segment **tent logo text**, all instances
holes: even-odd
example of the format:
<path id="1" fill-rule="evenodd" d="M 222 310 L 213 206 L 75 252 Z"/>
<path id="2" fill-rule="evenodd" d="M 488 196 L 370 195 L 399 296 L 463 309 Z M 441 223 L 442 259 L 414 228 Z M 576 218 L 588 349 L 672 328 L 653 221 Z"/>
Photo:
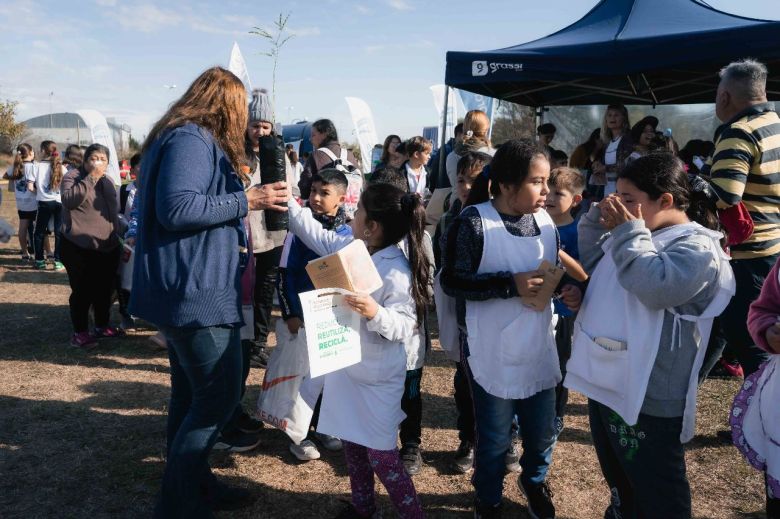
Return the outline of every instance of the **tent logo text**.
<path id="1" fill-rule="evenodd" d="M 489 73 L 492 74 L 500 70 L 522 72 L 523 68 L 523 64 L 519 63 L 503 63 L 489 62 L 482 60 L 472 61 L 472 76 L 476 77 L 481 76 L 485 76 Z"/>

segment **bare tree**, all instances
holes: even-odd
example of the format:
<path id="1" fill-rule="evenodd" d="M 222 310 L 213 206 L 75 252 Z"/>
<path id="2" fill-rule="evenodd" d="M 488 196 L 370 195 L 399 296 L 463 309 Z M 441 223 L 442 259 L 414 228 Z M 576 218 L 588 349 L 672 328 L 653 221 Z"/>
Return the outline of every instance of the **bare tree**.
<path id="1" fill-rule="evenodd" d="M 287 24 L 291 13 L 285 14 L 280 13 L 278 19 L 274 22 L 275 30 L 275 34 L 261 27 L 255 26 L 249 33 L 266 39 L 271 49 L 260 54 L 270 57 L 273 61 L 272 82 L 272 98 L 274 106 L 276 106 L 275 90 L 276 82 L 276 75 L 280 52 L 282 48 L 288 41 L 294 37 L 294 34 L 290 34 L 284 35 L 287 30 Z"/>
<path id="2" fill-rule="evenodd" d="M 496 113 L 491 136 L 491 140 L 495 145 L 499 145 L 511 139 L 526 138 L 533 138 L 535 134 L 535 117 L 533 108 L 520 105 L 509 102 L 502 101 Z"/>

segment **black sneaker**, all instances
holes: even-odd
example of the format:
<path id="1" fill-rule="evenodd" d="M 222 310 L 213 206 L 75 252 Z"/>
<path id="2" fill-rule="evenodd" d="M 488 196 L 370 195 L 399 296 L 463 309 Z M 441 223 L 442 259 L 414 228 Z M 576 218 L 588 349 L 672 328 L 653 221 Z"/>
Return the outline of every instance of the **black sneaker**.
<path id="1" fill-rule="evenodd" d="M 556 416 L 554 420 L 555 434 L 557 438 L 560 435 L 564 428 L 564 421 L 563 417 Z"/>
<path id="2" fill-rule="evenodd" d="M 518 485 L 523 493 L 526 497 L 528 505 L 528 513 L 534 519 L 555 519 L 555 509 L 552 500 L 553 495 L 546 483 L 535 485 L 525 485 L 519 477 L 518 479 Z"/>
<path id="3" fill-rule="evenodd" d="M 502 508 L 501 504 L 496 505 L 492 506 L 482 505 L 476 502 L 474 512 L 474 519 L 500 519 L 502 516 Z"/>
<path id="4" fill-rule="evenodd" d="M 521 468 L 519 463 L 520 455 L 519 441 L 513 437 L 511 441 L 510 446 L 506 453 L 505 458 L 505 464 L 507 472 L 516 473 L 520 472 Z"/>
<path id="5" fill-rule="evenodd" d="M 248 451 L 253 449 L 259 445 L 261 441 L 259 435 L 255 434 L 248 434 L 237 430 L 229 432 L 224 432 L 220 434 L 213 448 L 215 450 L 240 453 Z"/>
<path id="6" fill-rule="evenodd" d="M 334 519 L 369 519 L 375 517 L 375 513 L 365 516 L 358 513 L 358 512 L 350 502 L 346 508 L 339 513 Z"/>
<path id="7" fill-rule="evenodd" d="M 407 473 L 411 476 L 418 474 L 421 470 L 422 462 L 422 458 L 420 449 L 418 446 L 408 445 L 401 448 L 400 455 Z"/>
<path id="8" fill-rule="evenodd" d="M 250 506 L 257 498 L 256 494 L 247 489 L 220 484 L 214 490 L 213 495 L 207 495 L 206 499 L 208 503 L 209 507 L 212 511 L 232 511 L 241 509 Z"/>
<path id="9" fill-rule="evenodd" d="M 238 430 L 244 433 L 251 434 L 257 434 L 265 427 L 262 421 L 252 418 L 247 412 L 243 412 L 238 419 L 236 424 L 235 424 Z"/>
<path id="10" fill-rule="evenodd" d="M 250 356 L 250 366 L 258 368 L 267 368 L 269 357 L 264 344 L 259 344 L 255 343 L 252 348 Z"/>
<path id="11" fill-rule="evenodd" d="M 472 470 L 474 459 L 474 448 L 473 443 L 466 441 L 462 441 L 459 446 L 455 454 L 454 463 L 454 468 L 459 472 L 465 474 Z"/>

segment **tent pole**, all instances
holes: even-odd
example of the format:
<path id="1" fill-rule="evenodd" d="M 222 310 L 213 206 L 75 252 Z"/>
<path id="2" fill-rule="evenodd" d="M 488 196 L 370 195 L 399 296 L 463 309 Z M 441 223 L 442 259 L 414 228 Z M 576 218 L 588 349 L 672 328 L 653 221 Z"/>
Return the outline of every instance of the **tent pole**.
<path id="1" fill-rule="evenodd" d="M 445 84 L 444 99 L 440 142 L 437 181 L 437 186 L 442 186 L 444 183 L 444 179 L 446 176 L 446 170 L 445 166 L 446 162 L 445 148 L 446 144 L 446 130 L 447 126 L 449 91 L 450 87 Z M 450 186 L 454 188 L 456 186 Z"/>

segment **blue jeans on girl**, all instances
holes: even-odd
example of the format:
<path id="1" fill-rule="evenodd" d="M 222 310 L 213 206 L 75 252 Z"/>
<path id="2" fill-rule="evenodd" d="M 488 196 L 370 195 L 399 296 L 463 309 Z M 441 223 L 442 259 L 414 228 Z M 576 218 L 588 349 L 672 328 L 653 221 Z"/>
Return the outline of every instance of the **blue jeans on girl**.
<path id="1" fill-rule="evenodd" d="M 53 218 L 55 242 L 54 253 L 55 261 L 60 261 L 60 246 L 62 219 L 62 204 L 55 201 L 39 201 L 34 234 L 35 261 L 44 261 L 43 239 L 48 228 L 49 221 Z"/>
<path id="2" fill-rule="evenodd" d="M 161 326 L 160 330 L 167 339 L 171 373 L 171 396 L 169 408 L 167 434 L 168 456 L 162 483 L 162 493 L 155 512 L 156 518 L 213 518 L 205 497 L 205 489 L 214 479 L 208 464 L 208 456 L 220 431 L 232 416 L 239 402 L 242 378 L 242 353 L 240 341 L 240 329 L 236 327 L 219 326 L 200 328 L 174 328 Z"/>
<path id="3" fill-rule="evenodd" d="M 504 475 L 506 470 L 505 457 L 511 442 L 510 428 L 516 415 L 522 440 L 522 453 L 520 460 L 522 471 L 520 478 L 525 485 L 535 486 L 544 483 L 551 462 L 553 449 L 556 442 L 556 432 L 554 424 L 556 396 L 554 387 L 542 391 L 528 398 L 522 399 L 503 399 L 487 393 L 473 378 L 468 369 L 475 413 L 476 431 L 475 464 L 474 475 L 472 481 L 476 491 L 476 497 L 479 505 L 494 506 L 501 502 Z"/>

